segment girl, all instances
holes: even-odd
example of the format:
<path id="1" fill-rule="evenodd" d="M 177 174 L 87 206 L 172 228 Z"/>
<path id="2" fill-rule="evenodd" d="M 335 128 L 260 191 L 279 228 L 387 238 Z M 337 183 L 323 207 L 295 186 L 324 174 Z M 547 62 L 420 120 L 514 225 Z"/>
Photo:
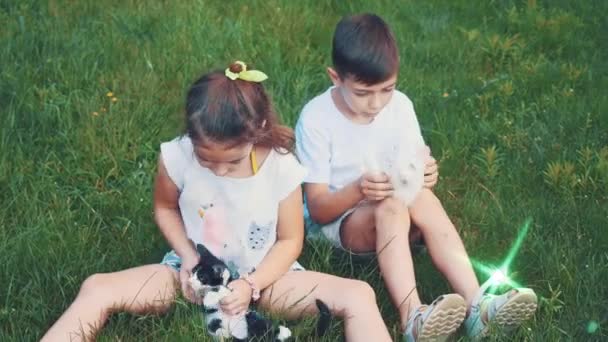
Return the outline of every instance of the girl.
<path id="1" fill-rule="evenodd" d="M 60 341 L 93 338 L 112 313 L 122 311 L 138 314 L 166 312 L 180 291 L 190 302 L 199 302 L 188 283 L 192 267 L 198 262 L 199 257 L 193 243 L 202 243 L 205 227 L 212 224 L 205 219 L 213 216 L 213 224 L 224 224 L 231 237 L 223 259 L 241 276 L 228 285 L 234 291 L 222 301 L 222 308 L 231 315 L 246 311 L 251 301 L 272 312 L 278 312 L 292 319 L 302 314 L 316 314 L 315 298 L 324 301 L 331 309 L 333 314 L 345 318 L 345 337 L 349 341 L 390 341 L 390 337 L 376 304 L 374 292 L 367 283 L 304 270 L 296 261 L 302 249 L 304 232 L 302 197 L 300 185 L 306 172 L 292 154 L 293 132 L 280 124 L 261 82 L 267 77 L 262 72 L 247 69 L 243 62 L 234 62 L 226 71 L 208 73 L 197 80 L 188 92 L 186 104 L 186 135 L 161 144 L 154 194 L 155 221 L 173 250 L 167 254 L 161 263 L 137 267 L 109 274 L 95 274 L 85 280 L 74 302 L 44 336 L 42 341 Z"/>

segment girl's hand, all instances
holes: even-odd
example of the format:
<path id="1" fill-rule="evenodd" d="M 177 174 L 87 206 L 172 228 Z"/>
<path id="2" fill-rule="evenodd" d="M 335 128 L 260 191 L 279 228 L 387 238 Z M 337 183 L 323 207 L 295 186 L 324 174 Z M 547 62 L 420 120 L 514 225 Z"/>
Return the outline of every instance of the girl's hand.
<path id="1" fill-rule="evenodd" d="M 393 187 L 390 181 L 388 176 L 384 173 L 366 172 L 360 177 L 359 182 L 359 188 L 361 192 L 367 200 L 374 201 L 379 201 L 384 199 L 393 195 Z"/>
<path id="2" fill-rule="evenodd" d="M 199 260 L 198 254 L 195 253 L 194 255 L 182 259 L 179 277 L 182 291 L 184 297 L 189 301 L 196 304 L 202 304 L 203 299 L 202 296 L 197 296 L 192 288 L 189 280 L 192 274 L 192 270 L 195 265 L 198 264 Z"/>
<path id="3" fill-rule="evenodd" d="M 436 160 L 429 154 L 426 160 L 425 168 L 424 173 L 424 187 L 431 189 L 436 185 L 439 176 L 438 171 L 438 166 Z"/>
<path id="4" fill-rule="evenodd" d="M 237 279 L 229 283 L 227 287 L 231 289 L 233 292 L 221 300 L 221 307 L 223 311 L 230 315 L 239 315 L 243 314 L 248 310 L 250 302 L 252 298 L 252 293 L 253 291 L 249 284 L 243 279 Z"/>

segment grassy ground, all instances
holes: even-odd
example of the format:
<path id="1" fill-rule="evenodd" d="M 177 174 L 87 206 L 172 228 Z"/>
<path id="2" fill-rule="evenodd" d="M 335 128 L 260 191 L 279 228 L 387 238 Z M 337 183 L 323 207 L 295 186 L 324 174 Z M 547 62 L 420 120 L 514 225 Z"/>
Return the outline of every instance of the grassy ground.
<path id="1" fill-rule="evenodd" d="M 150 215 L 152 180 L 160 142 L 170 139 L 180 131 L 184 91 L 197 75 L 211 68 L 222 68 L 234 58 L 252 62 L 271 76 L 266 83 L 285 122 L 293 125 L 302 104 L 329 85 L 323 69 L 328 63 L 332 28 L 342 14 L 371 10 L 385 17 L 397 33 L 402 58 L 398 87 L 413 99 L 427 141 L 440 161 L 442 178 L 436 190 L 459 229 L 472 258 L 497 265 L 504 258 L 527 217 L 533 221 L 512 267 L 516 281 L 534 288 L 540 296 L 540 307 L 533 320 L 517 333 L 516 340 L 599 340 L 608 338 L 608 107 L 608 40 L 608 2 L 602 1 L 365 1 L 189 1 L 0 1 L 0 341 L 37 340 L 76 295 L 80 284 L 90 273 L 111 271 L 160 260 L 166 246 Z M 205 340 L 205 333 L 195 308 L 180 301 L 168 316 L 140 318 L 117 314 L 103 332 L 101 340 Z M 353 260 L 321 243 L 308 244 L 301 260 L 307 267 L 365 279 L 374 285 L 385 317 L 397 337 L 397 319 L 372 260 Z M 424 253 L 416 257 L 418 279 L 423 298 L 428 301 L 449 289 Z M 296 326 L 303 340 L 310 322 Z M 341 333 L 338 325 L 326 340 L 336 340 Z"/>

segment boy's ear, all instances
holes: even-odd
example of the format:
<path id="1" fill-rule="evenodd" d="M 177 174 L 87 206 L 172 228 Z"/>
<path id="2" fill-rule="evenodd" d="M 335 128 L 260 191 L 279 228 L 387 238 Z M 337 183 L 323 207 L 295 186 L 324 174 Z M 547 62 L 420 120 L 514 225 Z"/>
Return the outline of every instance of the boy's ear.
<path id="1" fill-rule="evenodd" d="M 334 85 L 335 86 L 340 86 L 342 82 L 340 77 L 336 70 L 331 67 L 327 67 L 327 72 L 330 79 Z"/>

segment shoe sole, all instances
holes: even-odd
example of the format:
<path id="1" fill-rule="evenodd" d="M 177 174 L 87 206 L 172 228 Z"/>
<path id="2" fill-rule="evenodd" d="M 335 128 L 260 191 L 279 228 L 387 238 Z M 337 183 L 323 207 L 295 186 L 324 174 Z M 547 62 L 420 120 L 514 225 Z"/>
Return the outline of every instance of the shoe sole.
<path id="1" fill-rule="evenodd" d="M 466 307 L 464 299 L 460 295 L 454 294 L 443 295 L 443 299 L 438 302 L 433 310 L 432 314 L 426 319 L 418 334 L 417 342 L 435 342 L 446 341 L 461 326 L 466 314 Z"/>
<path id="2" fill-rule="evenodd" d="M 515 328 L 528 319 L 533 315 L 537 308 L 537 296 L 531 291 L 520 291 L 513 296 L 497 313 L 492 324 L 500 326 L 506 331 L 508 331 Z"/>

